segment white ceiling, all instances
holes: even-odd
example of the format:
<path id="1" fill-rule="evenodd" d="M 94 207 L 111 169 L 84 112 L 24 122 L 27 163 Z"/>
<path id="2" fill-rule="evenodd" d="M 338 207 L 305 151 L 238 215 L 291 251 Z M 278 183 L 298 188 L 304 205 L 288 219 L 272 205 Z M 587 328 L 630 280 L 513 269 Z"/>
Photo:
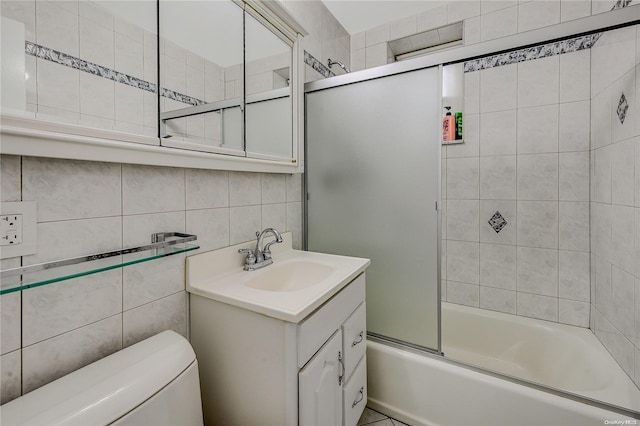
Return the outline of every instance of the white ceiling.
<path id="1" fill-rule="evenodd" d="M 451 2 L 452 0 L 447 1 L 427 0 L 321 0 L 348 32 L 352 35 L 360 32 L 394 20 L 416 14 Z"/>

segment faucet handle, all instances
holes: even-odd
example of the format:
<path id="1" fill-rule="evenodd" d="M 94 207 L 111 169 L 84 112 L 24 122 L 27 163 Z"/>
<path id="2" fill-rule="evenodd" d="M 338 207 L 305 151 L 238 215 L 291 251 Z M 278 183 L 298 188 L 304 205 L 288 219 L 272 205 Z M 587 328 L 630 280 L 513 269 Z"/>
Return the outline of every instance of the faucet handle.
<path id="1" fill-rule="evenodd" d="M 256 261 L 256 257 L 252 250 L 249 248 L 243 248 L 238 250 L 238 253 L 242 254 L 246 253 L 246 257 L 245 262 L 247 264 L 254 264 Z"/>

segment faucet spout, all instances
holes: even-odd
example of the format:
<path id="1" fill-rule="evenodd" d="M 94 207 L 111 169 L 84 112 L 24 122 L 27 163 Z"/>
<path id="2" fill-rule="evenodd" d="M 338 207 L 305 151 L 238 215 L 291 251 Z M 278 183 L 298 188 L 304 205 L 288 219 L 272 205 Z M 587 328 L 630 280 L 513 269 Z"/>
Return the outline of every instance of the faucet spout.
<path id="1" fill-rule="evenodd" d="M 280 233 L 274 228 L 267 228 L 260 232 L 256 232 L 257 241 L 256 242 L 255 250 L 252 251 L 247 248 L 239 250 L 239 253 L 247 253 L 244 268 L 246 271 L 250 271 L 262 268 L 262 267 L 270 265 L 273 261 L 271 257 L 270 247 L 274 244 L 283 242 L 283 239 Z M 272 234 L 276 238 L 273 240 L 263 246 L 263 240 L 268 234 Z"/>

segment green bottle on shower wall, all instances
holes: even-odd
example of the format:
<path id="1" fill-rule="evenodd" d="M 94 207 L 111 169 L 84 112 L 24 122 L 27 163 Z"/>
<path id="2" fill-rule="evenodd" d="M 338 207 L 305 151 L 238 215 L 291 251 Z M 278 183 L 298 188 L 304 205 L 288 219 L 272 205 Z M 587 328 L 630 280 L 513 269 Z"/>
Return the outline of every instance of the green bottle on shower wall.
<path id="1" fill-rule="evenodd" d="M 455 138 L 456 140 L 460 140 L 463 139 L 463 131 L 462 116 L 462 112 L 455 112 L 454 116 L 455 118 L 456 127 Z"/>

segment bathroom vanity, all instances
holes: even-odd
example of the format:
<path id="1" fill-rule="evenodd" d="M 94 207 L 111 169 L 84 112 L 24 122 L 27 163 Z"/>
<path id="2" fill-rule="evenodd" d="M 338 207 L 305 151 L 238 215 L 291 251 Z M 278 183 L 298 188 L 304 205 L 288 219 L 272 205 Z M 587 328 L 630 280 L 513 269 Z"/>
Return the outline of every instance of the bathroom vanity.
<path id="1" fill-rule="evenodd" d="M 366 336 L 365 269 L 371 261 L 364 259 L 291 250 L 291 234 L 283 234 L 285 242 L 273 247 L 273 264 L 257 271 L 243 271 L 244 256 L 237 253 L 238 249 L 251 248 L 256 242 L 247 243 L 193 256 L 187 259 L 187 289 L 190 294 L 191 341 L 199 361 L 205 424 L 266 425 L 356 425 L 366 403 Z"/>

